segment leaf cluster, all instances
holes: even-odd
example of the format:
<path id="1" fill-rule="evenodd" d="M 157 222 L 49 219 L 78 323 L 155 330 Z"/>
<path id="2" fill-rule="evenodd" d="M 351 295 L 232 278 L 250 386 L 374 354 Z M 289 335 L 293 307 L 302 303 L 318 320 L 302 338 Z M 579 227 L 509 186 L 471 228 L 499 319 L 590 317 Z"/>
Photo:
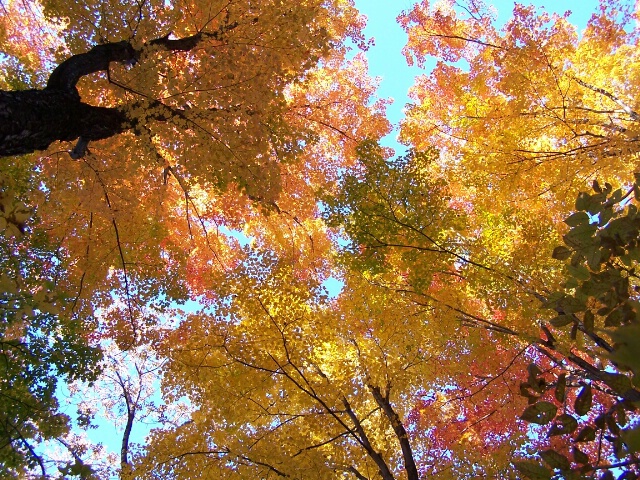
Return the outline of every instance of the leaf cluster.
<path id="1" fill-rule="evenodd" d="M 531 363 L 529 379 L 521 384 L 521 394 L 528 398 L 530 405 L 522 414 L 522 421 L 551 426 L 547 433 L 549 437 L 564 436 L 572 441 L 573 462 L 554 449 L 538 452 L 548 467 L 539 466 L 528 461 L 514 463 L 519 471 L 529 478 L 551 478 L 554 470 L 567 478 L 593 478 L 595 472 L 604 471 L 599 478 L 610 478 L 615 464 L 624 471 L 622 478 L 634 478 L 638 472 L 634 454 L 638 451 L 636 418 L 640 397 L 638 379 L 640 351 L 637 340 L 640 322 L 636 272 L 640 251 L 640 220 L 637 204 L 640 199 L 639 174 L 626 193 L 621 189 L 614 190 L 610 184 L 601 187 L 597 181 L 593 182 L 593 193 L 581 192 L 577 199 L 574 212 L 564 221 L 570 228 L 563 238 L 566 244 L 555 248 L 552 257 L 566 262 L 564 289 L 549 295 L 544 306 L 558 314 L 548 322 L 559 331 L 571 326 L 569 336 L 575 346 L 564 353 L 565 361 L 558 363 L 559 370 L 549 382 L 536 365 Z M 561 350 L 552 334 L 547 330 L 547 340 L 542 344 L 548 349 Z M 602 442 L 609 444 L 611 459 L 602 454 Z M 552 391 L 554 401 L 540 400 L 544 393 Z M 615 344 L 610 345 L 602 334 L 609 336 Z M 596 456 L 593 450 L 595 443 L 599 445 Z"/>
<path id="2" fill-rule="evenodd" d="M 61 383 L 76 380 L 91 381 L 97 377 L 100 352 L 91 343 L 86 333 L 93 326 L 91 316 L 81 317 L 72 312 L 73 297 L 58 281 L 66 274 L 58 250 L 38 224 L 39 218 L 37 209 L 32 206 L 39 193 L 33 191 L 33 185 L 38 183 L 39 174 L 26 159 L 21 158 L 3 166 L 3 172 L 0 176 L 0 474 L 4 478 L 19 478 L 32 469 L 40 472 L 42 465 L 41 452 L 36 452 L 36 446 L 44 440 L 58 438 L 69 430 L 69 417 L 60 412 L 57 389 Z"/>

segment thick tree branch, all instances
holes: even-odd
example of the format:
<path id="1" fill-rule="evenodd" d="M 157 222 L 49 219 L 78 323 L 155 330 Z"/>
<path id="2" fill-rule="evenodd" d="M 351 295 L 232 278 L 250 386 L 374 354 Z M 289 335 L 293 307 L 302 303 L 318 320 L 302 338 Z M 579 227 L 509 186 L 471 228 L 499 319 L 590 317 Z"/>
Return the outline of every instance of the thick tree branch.
<path id="1" fill-rule="evenodd" d="M 215 32 L 199 32 L 191 36 L 180 39 L 170 39 L 169 35 L 149 41 L 137 50 L 127 41 L 114 42 L 95 46 L 87 52 L 74 55 L 60 64 L 51 74 L 46 89 L 53 90 L 74 91 L 78 81 L 84 76 L 101 71 L 107 71 L 111 63 L 115 62 L 127 64 L 135 64 L 145 53 L 154 48 L 169 51 L 180 51 L 184 52 L 192 50 L 205 39 L 211 39 L 222 41 L 225 33 L 237 27 L 237 22 L 222 26 Z"/>
<path id="2" fill-rule="evenodd" d="M 109 43 L 95 46 L 87 52 L 74 55 L 60 64 L 51 74 L 47 83 L 46 89 L 52 90 L 75 91 L 77 82 L 84 76 L 101 71 L 106 71 L 112 62 L 129 63 L 134 63 L 137 59 L 140 51 L 136 51 L 129 42 L 125 41 L 114 43 Z"/>
<path id="3" fill-rule="evenodd" d="M 390 385 L 388 385 L 385 394 L 382 393 L 379 387 L 369 384 L 368 387 L 372 394 L 376 402 L 381 408 L 389 420 L 399 442 L 402 450 L 405 469 L 407 473 L 408 480 L 419 480 L 419 476 L 413 455 L 412 449 L 410 445 L 407 432 L 402 423 L 398 415 L 390 404 L 389 395 Z"/>
<path id="4" fill-rule="evenodd" d="M 190 51 L 207 39 L 223 42 L 226 33 L 235 28 L 237 23 L 220 26 L 215 32 L 202 32 L 180 39 L 170 39 L 169 35 L 149 41 L 137 50 L 127 41 L 97 45 L 87 52 L 74 55 L 63 62 L 51 73 L 46 88 L 39 90 L 15 91 L 0 91 L 0 156 L 21 155 L 48 148 L 53 141 L 71 141 L 82 138 L 77 150 L 72 151 L 74 156 L 80 157 L 89 141 L 105 139 L 135 128 L 137 124 L 136 120 L 129 117 L 130 105 L 112 108 L 93 106 L 82 102 L 75 86 L 82 77 L 101 71 L 107 71 L 113 62 L 133 64 L 144 59 L 145 55 L 158 50 L 181 52 Z M 145 99 L 146 103 L 137 103 L 138 107 L 161 107 L 153 118 L 160 121 L 165 121 L 174 116 L 181 116 L 181 111 L 169 108 L 157 100 Z"/>
<path id="5" fill-rule="evenodd" d="M 363 427 L 360 421 L 351 407 L 347 399 L 343 396 L 342 402 L 348 415 L 353 423 L 355 431 L 360 439 L 361 443 L 370 457 L 377 465 L 381 475 L 384 480 L 395 480 L 385 461 L 379 453 L 373 448 Z"/>
<path id="6" fill-rule="evenodd" d="M 11 92 L 0 91 L 0 156 L 20 155 L 46 149 L 54 141 L 72 141 L 80 137 L 88 141 L 104 139 L 119 134 L 132 128 L 136 124 L 128 118 L 123 109 L 93 106 L 80 102 L 76 92 L 43 89 Z"/>

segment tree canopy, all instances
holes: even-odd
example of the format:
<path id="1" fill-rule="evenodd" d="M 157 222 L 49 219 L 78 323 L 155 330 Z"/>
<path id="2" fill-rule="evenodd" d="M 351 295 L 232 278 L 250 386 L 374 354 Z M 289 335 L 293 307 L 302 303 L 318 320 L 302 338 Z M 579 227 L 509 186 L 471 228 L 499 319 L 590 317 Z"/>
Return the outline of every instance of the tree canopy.
<path id="1" fill-rule="evenodd" d="M 604 0 L 582 31 L 562 16 L 516 3 L 510 20 L 498 27 L 493 10 L 478 0 L 419 2 L 396 19 L 407 32 L 406 61 L 425 67 L 435 57 L 436 68 L 416 78 L 399 132 L 407 153 L 397 154 L 379 142 L 392 130 L 367 68 L 366 19 L 349 0 L 142 0 L 124 3 L 2 0 L 0 19 L 0 264 L 0 474 L 5 478 L 352 478 L 356 479 L 485 478 L 638 478 L 640 382 L 640 306 L 637 264 L 640 259 L 639 86 L 638 11 L 628 1 Z M 119 429 L 117 452 L 91 437 L 92 429 L 109 421 Z"/>

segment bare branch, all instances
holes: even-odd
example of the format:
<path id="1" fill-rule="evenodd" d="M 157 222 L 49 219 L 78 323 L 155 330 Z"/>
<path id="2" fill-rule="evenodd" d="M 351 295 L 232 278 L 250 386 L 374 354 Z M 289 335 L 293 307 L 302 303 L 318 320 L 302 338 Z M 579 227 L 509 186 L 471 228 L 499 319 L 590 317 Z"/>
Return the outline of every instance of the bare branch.
<path id="1" fill-rule="evenodd" d="M 405 469 L 407 473 L 408 480 L 419 480 L 419 477 L 408 435 L 398 415 L 390 404 L 389 398 L 390 384 L 388 384 L 385 394 L 383 395 L 379 387 L 369 384 L 368 386 L 376 402 L 381 408 L 389 420 L 399 442 L 402 450 Z"/>
<path id="2" fill-rule="evenodd" d="M 618 105 L 630 116 L 632 120 L 636 121 L 640 121 L 640 115 L 623 102 L 617 97 L 603 88 L 597 87 L 586 82 L 576 77 L 572 77 L 578 84 L 595 92 L 599 93 L 608 98 Z"/>
<path id="3" fill-rule="evenodd" d="M 384 480 L 395 480 L 385 461 L 382 457 L 373 447 L 360 421 L 346 398 L 347 397 L 343 397 L 342 402 L 348 415 L 353 423 L 356 432 L 362 444 L 369 456 L 377 465 L 381 475 Z"/>

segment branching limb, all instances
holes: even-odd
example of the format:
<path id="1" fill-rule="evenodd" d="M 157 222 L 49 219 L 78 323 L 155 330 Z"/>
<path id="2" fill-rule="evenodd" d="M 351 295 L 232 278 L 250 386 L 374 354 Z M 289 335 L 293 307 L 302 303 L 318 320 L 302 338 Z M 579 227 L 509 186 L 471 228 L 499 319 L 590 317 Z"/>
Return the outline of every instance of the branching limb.
<path id="1" fill-rule="evenodd" d="M 127 41 L 113 42 L 95 46 L 87 52 L 74 55 L 64 61 L 54 69 L 49 78 L 46 89 L 52 90 L 75 91 L 78 81 L 84 76 L 103 71 L 107 71 L 112 63 L 136 64 L 145 53 L 153 49 L 160 49 L 168 51 L 183 52 L 192 50 L 205 39 L 213 39 L 221 41 L 227 32 L 237 27 L 236 23 L 221 26 L 219 30 L 212 32 L 199 32 L 194 35 L 179 39 L 170 39 L 170 34 L 150 41 L 138 49 L 134 48 L 131 43 Z"/>
<path id="2" fill-rule="evenodd" d="M 419 480 L 419 477 L 408 435 L 398 415 L 393 408 L 389 400 L 389 395 L 391 387 L 389 383 L 383 395 L 379 387 L 370 384 L 367 385 L 373 396 L 376 402 L 381 408 L 389 420 L 398 440 L 400 444 L 403 456 L 404 464 L 408 480 Z"/>
<path id="3" fill-rule="evenodd" d="M 381 475 L 384 480 L 395 480 L 390 470 L 385 461 L 382 457 L 373 447 L 360 421 L 345 396 L 342 400 L 346 412 L 354 425 L 354 428 L 360 440 L 368 455 L 377 465 Z"/>
<path id="4" fill-rule="evenodd" d="M 636 121 L 640 121 L 640 115 L 636 112 L 630 107 L 623 102 L 616 96 L 604 89 L 590 84 L 574 76 L 573 78 L 577 83 L 586 88 L 595 92 L 599 93 L 604 96 L 608 98 L 619 106 L 629 115 L 632 120 Z"/>

